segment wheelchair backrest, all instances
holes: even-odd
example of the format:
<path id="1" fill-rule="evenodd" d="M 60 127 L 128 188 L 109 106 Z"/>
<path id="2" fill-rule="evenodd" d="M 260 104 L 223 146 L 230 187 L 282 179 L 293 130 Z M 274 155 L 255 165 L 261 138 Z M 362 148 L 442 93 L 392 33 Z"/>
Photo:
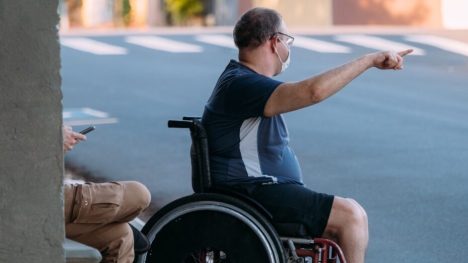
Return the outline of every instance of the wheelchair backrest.
<path id="1" fill-rule="evenodd" d="M 192 171 L 192 187 L 195 193 L 201 193 L 207 192 L 212 186 L 209 158 L 209 152 L 207 134 L 201 122 L 201 117 L 183 117 L 183 120 L 172 120 L 168 121 L 168 128 L 186 128 L 190 129 L 192 144 L 190 151 Z"/>

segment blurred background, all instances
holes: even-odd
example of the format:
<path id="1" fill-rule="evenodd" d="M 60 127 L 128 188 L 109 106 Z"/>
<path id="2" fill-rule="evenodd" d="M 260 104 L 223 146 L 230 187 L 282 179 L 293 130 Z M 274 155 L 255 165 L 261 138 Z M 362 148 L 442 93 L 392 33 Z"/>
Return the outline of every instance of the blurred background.
<path id="1" fill-rule="evenodd" d="M 273 8 L 281 13 L 295 41 L 291 50 L 291 64 L 287 71 L 275 78 L 281 81 L 302 80 L 371 52 L 412 48 L 413 54 L 405 58 L 405 69 L 400 71 L 382 71 L 371 69 L 356 79 L 340 92 L 320 104 L 298 111 L 285 114 L 291 138 L 290 143 L 301 163 L 305 184 L 314 190 L 356 199 L 368 212 L 370 228 L 368 262 L 467 262 L 468 228 L 465 223 L 468 216 L 468 9 L 467 0 L 97 0 L 60 0 L 60 17 L 61 68 L 64 122 L 78 131 L 92 124 L 97 129 L 87 135 L 87 141 L 78 145 L 66 157 L 67 177 L 89 181 L 136 180 L 145 184 L 152 192 L 152 205 L 141 218 L 144 222 L 156 211 L 173 200 L 192 193 L 189 156 L 190 138 L 187 130 L 167 129 L 167 121 L 185 116 L 200 116 L 218 78 L 230 59 L 237 59 L 237 51 L 232 39 L 232 27 L 243 12 L 257 6 Z"/>
<path id="2" fill-rule="evenodd" d="M 468 9 L 468 2 L 461 0 L 327 0 L 199 0 L 60 0 L 60 6 L 59 11 L 62 17 L 61 28 L 65 30 L 75 28 L 144 27 L 173 26 L 225 26 L 233 25 L 238 17 L 248 9 L 257 6 L 269 7 L 279 11 L 290 26 L 298 27 L 317 26 L 353 25 L 404 25 L 443 28 L 468 28 L 468 20 L 466 13 Z"/>

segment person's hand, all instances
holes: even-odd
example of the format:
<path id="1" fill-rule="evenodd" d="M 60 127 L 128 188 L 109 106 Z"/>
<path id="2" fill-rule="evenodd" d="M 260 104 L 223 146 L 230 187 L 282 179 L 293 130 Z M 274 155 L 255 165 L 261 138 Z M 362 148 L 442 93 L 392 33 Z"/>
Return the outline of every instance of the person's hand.
<path id="1" fill-rule="evenodd" d="M 63 129 L 63 147 L 65 152 L 68 151 L 72 150 L 75 145 L 81 141 L 86 140 L 86 136 L 80 133 L 74 132 L 70 126 L 65 126 L 64 124 Z"/>
<path id="2" fill-rule="evenodd" d="M 373 66 L 378 68 L 381 69 L 390 69 L 399 70 L 403 69 L 403 64 L 404 60 L 403 57 L 413 52 L 413 49 L 409 49 L 402 51 L 398 52 L 390 51 L 380 52 L 371 54 L 373 61 Z"/>

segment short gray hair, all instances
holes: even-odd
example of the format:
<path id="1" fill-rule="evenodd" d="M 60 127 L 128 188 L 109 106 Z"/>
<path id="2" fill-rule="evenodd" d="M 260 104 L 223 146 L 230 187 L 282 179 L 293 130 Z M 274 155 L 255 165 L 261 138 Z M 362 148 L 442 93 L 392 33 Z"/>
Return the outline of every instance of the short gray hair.
<path id="1" fill-rule="evenodd" d="M 234 42 L 239 49 L 246 48 L 255 48 L 261 45 L 277 33 L 281 23 L 281 15 L 274 10 L 265 8 L 253 8 L 242 15 L 242 16 L 236 24 L 233 32 Z"/>

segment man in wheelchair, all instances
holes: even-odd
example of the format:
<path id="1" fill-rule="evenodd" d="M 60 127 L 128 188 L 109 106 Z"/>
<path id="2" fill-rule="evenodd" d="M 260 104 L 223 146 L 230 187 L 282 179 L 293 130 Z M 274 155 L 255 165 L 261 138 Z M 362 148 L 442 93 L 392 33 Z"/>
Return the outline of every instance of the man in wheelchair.
<path id="1" fill-rule="evenodd" d="M 227 187 L 247 195 L 265 207 L 276 222 L 294 222 L 304 225 L 309 235 L 335 240 L 344 252 L 347 262 L 356 263 L 364 262 L 366 248 L 368 243 L 368 222 L 365 210 L 355 200 L 317 192 L 305 187 L 302 180 L 301 168 L 293 151 L 288 144 L 288 131 L 282 113 L 298 110 L 319 103 L 345 87 L 352 80 L 370 68 L 389 69 L 399 70 L 403 68 L 403 57 L 413 50 L 397 52 L 379 52 L 366 55 L 341 66 L 298 82 L 282 82 L 272 78 L 285 70 L 289 66 L 291 47 L 294 41 L 281 17 L 276 11 L 257 7 L 245 13 L 237 23 L 234 29 L 234 41 L 239 50 L 238 61 L 231 60 L 219 78 L 213 92 L 206 105 L 202 119 L 202 123 L 208 135 L 211 173 L 213 180 L 213 185 Z"/>

